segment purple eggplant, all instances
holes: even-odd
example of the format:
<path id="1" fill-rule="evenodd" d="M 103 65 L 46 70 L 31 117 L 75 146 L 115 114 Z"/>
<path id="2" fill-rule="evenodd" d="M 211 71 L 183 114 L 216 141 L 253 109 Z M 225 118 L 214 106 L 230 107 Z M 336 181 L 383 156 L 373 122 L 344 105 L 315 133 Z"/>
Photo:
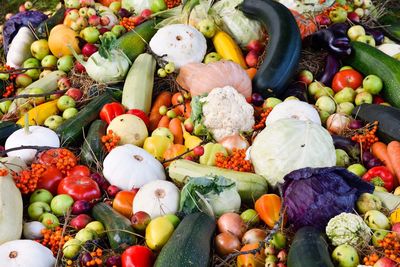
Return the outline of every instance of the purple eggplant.
<path id="1" fill-rule="evenodd" d="M 305 40 L 305 44 L 310 46 L 315 49 L 319 49 L 321 48 L 325 49 L 332 54 L 341 57 L 347 56 L 351 54 L 351 49 L 350 42 L 348 38 L 344 36 L 336 37 L 332 31 L 327 29 L 322 29 L 313 34 L 308 36 Z"/>
<path id="2" fill-rule="evenodd" d="M 350 27 L 347 23 L 334 23 L 327 29 L 330 30 L 335 36 L 336 37 L 345 37 L 347 36 L 347 32 Z"/>
<path id="3" fill-rule="evenodd" d="M 377 29 L 372 29 L 364 26 L 365 29 L 367 34 L 372 36 L 374 38 L 376 45 L 381 45 L 383 42 L 385 36 L 384 36 L 383 32 Z"/>
<path id="4" fill-rule="evenodd" d="M 350 156 L 353 161 L 359 162 L 361 153 L 360 145 L 357 143 L 348 138 L 346 138 L 342 136 L 336 135 L 332 135 L 333 142 L 336 149 L 343 149 Z"/>
<path id="5" fill-rule="evenodd" d="M 341 65 L 339 61 L 336 57 L 332 55 L 328 55 L 326 58 L 326 65 L 325 63 L 324 71 L 319 75 L 318 80 L 319 81 L 325 85 L 328 86 L 330 86 L 332 82 L 334 76 L 339 70 Z"/>
<path id="6" fill-rule="evenodd" d="M 290 96 L 294 96 L 301 100 L 302 101 L 308 102 L 307 87 L 305 83 L 300 81 L 295 81 L 291 83 L 290 83 L 288 87 L 287 87 L 284 96 L 283 94 L 283 98 L 286 98 Z"/>
<path id="7" fill-rule="evenodd" d="M 367 169 L 370 169 L 374 167 L 381 166 L 384 164 L 379 160 L 380 159 L 374 158 L 369 161 L 364 163 L 364 164 Z"/>

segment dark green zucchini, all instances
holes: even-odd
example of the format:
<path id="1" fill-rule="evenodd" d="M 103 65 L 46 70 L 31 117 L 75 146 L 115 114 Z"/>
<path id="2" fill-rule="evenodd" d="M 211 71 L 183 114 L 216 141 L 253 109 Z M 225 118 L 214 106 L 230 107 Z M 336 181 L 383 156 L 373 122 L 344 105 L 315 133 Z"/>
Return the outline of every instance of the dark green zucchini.
<path id="1" fill-rule="evenodd" d="M 80 160 L 86 165 L 93 167 L 97 167 L 98 162 L 102 163 L 104 158 L 106 154 L 106 150 L 101 140 L 102 136 L 106 135 L 107 123 L 101 120 L 96 120 L 91 123 L 87 136 L 86 136 L 81 149 Z"/>
<path id="2" fill-rule="evenodd" d="M 10 121 L 3 121 L 1 122 L 0 123 L 0 145 L 4 145 L 4 144 L 6 140 L 12 133 L 21 128 L 21 127 L 14 122 Z"/>
<path id="3" fill-rule="evenodd" d="M 327 242 L 320 232 L 316 229 L 312 227 L 307 227 L 300 228 L 296 233 L 293 242 L 290 247 L 288 255 L 287 266 L 290 267 L 335 267 L 331 260 Z"/>
<path id="4" fill-rule="evenodd" d="M 42 22 L 37 26 L 35 31 L 39 39 L 40 38 L 47 38 L 52 28 L 59 24 L 62 24 L 64 19 L 64 14 L 66 10 L 64 6 L 64 4 L 62 7 L 55 12 L 55 14 L 50 17 L 49 18 Z"/>
<path id="5" fill-rule="evenodd" d="M 209 266 L 211 258 L 211 249 L 213 236 L 216 226 L 215 221 L 210 217 L 204 213 L 194 213 L 184 217 L 182 221 L 166 244 L 162 249 L 153 267 L 168 267 L 172 266 L 177 267 L 205 267 Z"/>
<path id="6" fill-rule="evenodd" d="M 253 91 L 261 94 L 265 98 L 274 94 L 279 97 L 283 95 L 291 79 L 296 72 L 300 57 L 301 47 L 301 35 L 295 19 L 289 9 L 275 0 L 244 0 L 240 8 L 247 17 L 258 20 L 266 26 L 269 37 L 268 44 L 266 48 L 267 53 L 262 65 L 253 79 Z"/>
<path id="7" fill-rule="evenodd" d="M 137 239 L 134 234 L 134 230 L 129 219 L 120 214 L 116 211 L 110 206 L 102 202 L 100 202 L 93 207 L 92 211 L 92 215 L 95 219 L 95 220 L 99 221 L 104 225 L 110 245 L 113 251 L 120 252 L 124 251 L 128 247 L 137 243 Z"/>
<path id="8" fill-rule="evenodd" d="M 375 104 L 363 104 L 358 106 L 353 110 L 352 115 L 354 118 L 359 119 L 365 122 L 372 123 L 375 121 L 378 121 L 378 129 L 377 133 L 380 140 L 386 143 L 388 143 L 395 140 L 400 141 L 400 109 L 393 107 L 383 105 Z"/>
<path id="9" fill-rule="evenodd" d="M 92 100 L 82 109 L 78 112 L 77 116 L 67 120 L 56 129 L 56 133 L 60 136 L 61 142 L 64 146 L 72 145 L 75 146 L 79 146 L 83 138 L 83 130 L 90 125 L 91 122 L 98 118 L 98 115 L 101 109 L 105 104 L 110 103 L 116 101 L 113 97 L 110 92 L 107 91 L 102 94 L 96 97 Z"/>

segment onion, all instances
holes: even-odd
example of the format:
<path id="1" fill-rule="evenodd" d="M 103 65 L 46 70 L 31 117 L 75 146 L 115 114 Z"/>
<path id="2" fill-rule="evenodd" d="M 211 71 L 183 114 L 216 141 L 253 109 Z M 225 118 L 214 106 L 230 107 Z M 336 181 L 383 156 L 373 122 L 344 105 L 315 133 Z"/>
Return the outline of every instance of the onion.
<path id="1" fill-rule="evenodd" d="M 239 215 L 235 213 L 225 213 L 218 219 L 217 223 L 219 231 L 223 233 L 230 233 L 241 239 L 247 229 L 247 226 Z"/>
<path id="2" fill-rule="evenodd" d="M 335 113 L 331 115 L 328 118 L 326 123 L 328 131 L 335 134 L 341 134 L 348 126 L 350 122 L 350 118 L 343 114 Z"/>
<path id="3" fill-rule="evenodd" d="M 215 239 L 215 244 L 217 253 L 221 256 L 225 256 L 236 251 L 240 250 L 240 246 L 241 246 L 239 239 L 234 235 L 230 233 L 225 232 L 217 235 Z"/>
<path id="4" fill-rule="evenodd" d="M 40 239 L 43 237 L 42 230 L 46 228 L 41 222 L 37 221 L 31 221 L 33 222 L 28 222 L 24 223 L 23 230 L 23 236 L 27 239 L 35 240 L 36 239 Z"/>
<path id="5" fill-rule="evenodd" d="M 238 134 L 234 134 L 236 135 L 227 136 L 222 139 L 219 143 L 227 149 L 230 154 L 234 148 L 239 149 L 246 149 L 249 147 L 249 143 L 248 142 L 245 138 Z"/>
<path id="6" fill-rule="evenodd" d="M 265 231 L 257 228 L 254 228 L 249 230 L 243 235 L 242 242 L 243 244 L 247 244 L 258 243 L 266 238 L 267 235 Z"/>
<path id="7" fill-rule="evenodd" d="M 352 129 L 358 129 L 362 127 L 363 125 L 361 121 L 359 120 L 351 120 L 349 124 L 349 128 Z"/>
<path id="8" fill-rule="evenodd" d="M 264 100 L 262 96 L 261 95 L 257 93 L 253 93 L 252 96 L 252 104 L 254 104 L 256 106 L 261 106 L 264 102 Z"/>

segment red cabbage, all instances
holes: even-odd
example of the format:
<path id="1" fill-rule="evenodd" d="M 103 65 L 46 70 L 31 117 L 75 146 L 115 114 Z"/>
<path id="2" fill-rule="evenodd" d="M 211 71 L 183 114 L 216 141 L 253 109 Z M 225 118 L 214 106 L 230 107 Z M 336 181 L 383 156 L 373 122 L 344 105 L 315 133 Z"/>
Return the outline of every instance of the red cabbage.
<path id="1" fill-rule="evenodd" d="M 328 222 L 331 218 L 343 212 L 353 212 L 355 203 L 358 197 L 363 193 L 372 193 L 374 189 L 373 185 L 363 181 L 359 177 L 343 168 L 335 167 L 330 167 L 326 168 L 305 168 L 293 171 L 284 177 L 283 193 L 284 203 L 288 220 L 297 229 L 304 226 L 312 226 L 321 230 L 325 229 Z"/>
<path id="2" fill-rule="evenodd" d="M 7 54 L 9 46 L 15 36 L 21 27 L 30 25 L 35 28 L 43 21 L 48 18 L 46 15 L 39 11 L 27 11 L 25 12 L 21 12 L 14 15 L 4 24 L 3 35 L 4 40 L 3 41 L 3 45 L 5 54 Z"/>

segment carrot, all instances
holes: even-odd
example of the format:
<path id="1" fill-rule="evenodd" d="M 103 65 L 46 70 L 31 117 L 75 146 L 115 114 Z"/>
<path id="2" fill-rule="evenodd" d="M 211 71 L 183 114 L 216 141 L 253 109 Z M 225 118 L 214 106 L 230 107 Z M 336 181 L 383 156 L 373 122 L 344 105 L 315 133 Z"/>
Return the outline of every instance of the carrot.
<path id="1" fill-rule="evenodd" d="M 169 128 L 170 118 L 168 116 L 164 115 L 159 121 L 159 122 L 156 128 L 162 127 L 167 128 Z"/>
<path id="2" fill-rule="evenodd" d="M 393 167 L 390 160 L 388 150 L 386 144 L 385 144 L 381 142 L 375 142 L 371 147 L 372 154 L 377 158 L 394 174 L 395 174 Z"/>
<path id="3" fill-rule="evenodd" d="M 389 143 L 387 147 L 387 150 L 391 164 L 393 170 L 395 175 L 396 175 L 399 182 L 400 184 L 400 142 L 398 141 L 393 141 Z"/>
<path id="4" fill-rule="evenodd" d="M 159 112 L 159 108 L 164 105 L 168 107 L 171 106 L 171 99 L 172 95 L 171 93 L 167 91 L 163 91 L 157 96 L 152 105 L 152 107 L 149 115 L 150 125 L 150 130 L 152 131 L 158 126 L 160 119 L 161 121 L 162 116 Z"/>
<path id="5" fill-rule="evenodd" d="M 185 109 L 187 110 L 183 110 L 184 116 L 186 119 L 190 117 L 191 115 L 191 107 L 190 102 L 186 102 L 185 105 Z"/>
<path id="6" fill-rule="evenodd" d="M 183 133 L 181 124 L 182 122 L 178 118 L 173 118 L 170 122 L 169 124 L 169 128 L 172 133 L 174 136 L 174 143 L 177 144 L 183 144 Z"/>
<path id="7" fill-rule="evenodd" d="M 257 69 L 253 67 L 254 68 L 250 68 L 246 69 L 246 71 L 248 75 L 250 78 L 251 79 L 253 79 L 257 72 Z"/>

